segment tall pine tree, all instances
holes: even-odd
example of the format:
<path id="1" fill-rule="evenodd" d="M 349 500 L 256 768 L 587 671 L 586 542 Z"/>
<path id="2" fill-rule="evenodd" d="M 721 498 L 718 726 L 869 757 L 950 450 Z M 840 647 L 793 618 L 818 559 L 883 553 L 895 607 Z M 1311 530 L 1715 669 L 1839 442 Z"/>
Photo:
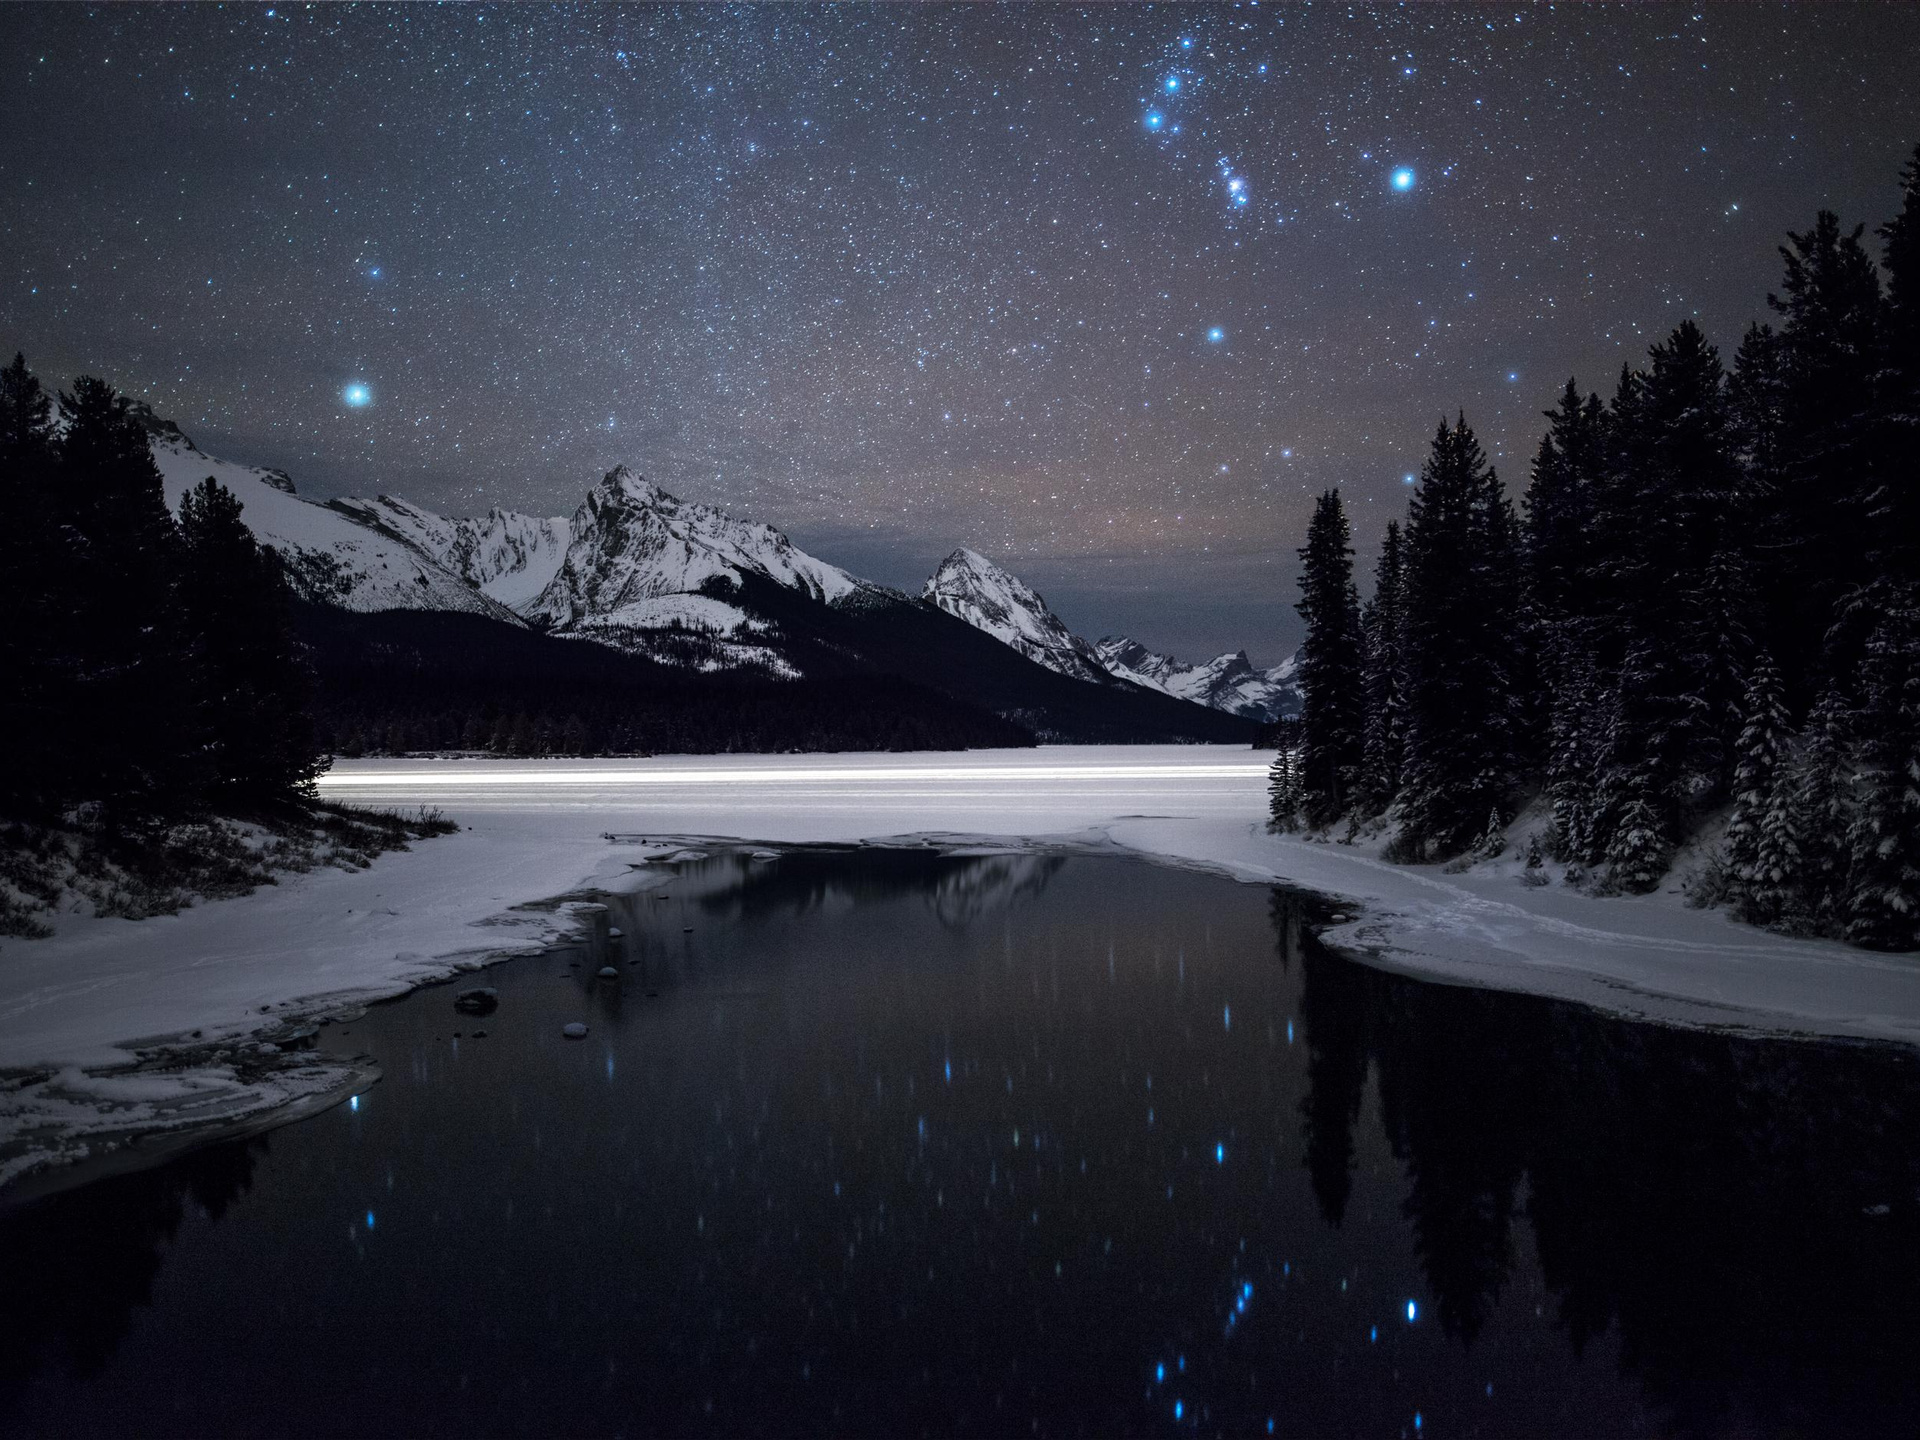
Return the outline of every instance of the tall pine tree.
<path id="1" fill-rule="evenodd" d="M 1301 598 L 1296 607 L 1306 626 L 1298 673 L 1303 699 L 1301 715 L 1304 818 L 1310 826 L 1324 826 L 1343 814 L 1354 801 L 1364 747 L 1363 644 L 1349 528 L 1337 490 L 1329 490 L 1318 498 L 1301 557 Z"/>
<path id="2" fill-rule="evenodd" d="M 1781 290 L 1767 300 L 1780 317 L 1784 378 L 1780 475 L 1763 517 L 1761 571 L 1767 575 L 1771 644 L 1798 704 L 1849 674 L 1856 656 L 1830 653 L 1828 638 L 1837 602 L 1859 583 L 1859 555 L 1871 496 L 1878 492 L 1873 402 L 1882 359 L 1883 304 L 1876 265 L 1861 243 L 1862 227 L 1844 232 L 1835 214 L 1822 210 L 1809 231 L 1790 235 L 1780 252 L 1785 266 Z"/>
<path id="3" fill-rule="evenodd" d="M 316 749 L 308 708 L 310 681 L 292 629 L 290 589 L 279 557 L 259 544 L 242 521 L 242 502 L 210 476 L 184 496 L 179 519 L 183 543 L 182 610 L 193 651 L 196 707 L 195 726 L 213 796 L 257 805 L 308 794 L 323 765 Z"/>
<path id="4" fill-rule="evenodd" d="M 1360 803 L 1367 812 L 1378 813 L 1389 806 L 1400 789 L 1404 761 L 1405 727 L 1403 659 L 1403 630 L 1405 614 L 1404 546 L 1400 526 L 1391 520 L 1386 527 L 1381 553 L 1376 566 L 1374 590 L 1364 612 L 1362 624 L 1365 644 L 1363 755 Z"/>
<path id="5" fill-rule="evenodd" d="M 199 778 L 192 736 L 190 682 L 178 605 L 179 534 L 168 511 L 145 431 L 124 398 L 103 381 L 84 376 L 58 398 L 64 427 L 57 445 L 49 501 L 54 517 L 54 560 L 63 577 L 63 613 L 51 619 L 51 707 L 73 767 L 63 786 L 71 799 L 110 801 L 127 810 L 161 811 L 175 805 Z"/>
<path id="6" fill-rule="evenodd" d="M 1903 590 L 1870 636 L 1863 668 L 1859 800 L 1848 834 L 1849 864 L 1843 933 L 1852 943 L 1894 951 L 1920 947 L 1920 594 Z"/>
<path id="7" fill-rule="evenodd" d="M 49 707 L 51 681 L 50 625 L 61 607 L 47 492 L 52 460 L 52 401 L 18 353 L 0 375 L 0 533 L 6 536 L 10 554 L 0 569 L 0 697 L 0 807 L 10 813 L 28 813 L 46 808 L 67 761 L 57 719 Z"/>
<path id="8" fill-rule="evenodd" d="M 1406 617 L 1403 625 L 1408 723 L 1405 783 L 1394 853 L 1407 858 L 1432 858 L 1459 853 L 1485 831 L 1489 811 L 1509 814 L 1523 759 L 1519 594 L 1521 566 L 1517 516 L 1463 415 L 1453 424 L 1442 421 L 1411 501 L 1406 538 Z"/>
<path id="9" fill-rule="evenodd" d="M 1788 757 L 1791 729 L 1781 676 L 1770 656 L 1762 653 L 1753 666 L 1744 700 L 1744 722 L 1737 746 L 1737 762 L 1733 786 L 1734 807 L 1726 830 L 1726 862 L 1731 889 L 1736 897 L 1746 895 L 1758 877 L 1762 836 L 1769 806 Z"/>

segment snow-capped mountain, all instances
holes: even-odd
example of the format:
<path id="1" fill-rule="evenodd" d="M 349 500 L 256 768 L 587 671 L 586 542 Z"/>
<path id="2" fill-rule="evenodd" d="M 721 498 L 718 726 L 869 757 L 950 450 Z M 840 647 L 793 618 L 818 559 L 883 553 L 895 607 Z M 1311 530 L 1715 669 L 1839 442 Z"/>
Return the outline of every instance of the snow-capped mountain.
<path id="1" fill-rule="evenodd" d="M 1297 680 L 1297 656 L 1268 669 L 1255 669 L 1244 651 L 1226 653 L 1202 664 L 1186 665 L 1124 636 L 1102 638 L 1094 647 L 1103 664 L 1114 676 L 1211 708 L 1265 722 L 1300 712 L 1301 694 Z"/>
<path id="2" fill-rule="evenodd" d="M 738 521 L 712 506 L 683 502 L 622 465 L 606 475 L 588 495 L 571 522 L 571 538 L 561 565 L 528 612 L 560 628 L 670 597 L 708 593 L 716 583 L 732 589 L 750 572 L 830 604 L 862 588 L 864 582 L 802 551 L 772 526 Z"/>
<path id="3" fill-rule="evenodd" d="M 924 598 L 950 614 L 987 633 L 1037 663 L 1074 678 L 1108 684 L 1112 677 L 1093 648 L 1069 631 L 1038 593 L 1007 571 L 973 550 L 960 548 L 947 557 L 924 586 Z"/>
<path id="4" fill-rule="evenodd" d="M 520 608 L 522 613 L 560 633 L 579 635 L 670 661 L 712 670 L 751 666 L 783 674 L 799 673 L 775 643 L 778 626 L 744 598 L 752 582 L 766 582 L 827 606 L 874 587 L 799 549 L 774 527 L 736 520 L 713 506 L 684 502 L 623 466 L 606 474 L 567 523 L 569 542 L 546 586 Z"/>
<path id="5" fill-rule="evenodd" d="M 737 520 L 711 506 L 682 501 L 623 467 L 606 474 L 570 519 L 544 519 L 499 509 L 474 519 L 449 518 L 395 497 L 315 503 L 299 496 L 285 473 L 208 457 L 171 423 L 147 417 L 151 448 L 176 513 L 186 490 L 211 474 L 240 499 L 248 528 L 286 559 L 297 588 L 310 600 L 366 614 L 377 627 L 336 634 L 320 626 L 321 643 L 343 645 L 341 665 L 358 664 L 374 633 L 394 655 L 443 643 L 459 658 L 486 644 L 484 629 L 406 619 L 394 611 L 452 611 L 521 629 L 516 645 L 556 644 L 525 629 L 607 646 L 678 667 L 753 676 L 860 679 L 941 695 L 1008 720 L 1041 739 L 1070 742 L 1244 741 L 1243 721 L 1114 678 L 1084 641 L 1072 636 L 1031 589 L 971 552 L 958 552 L 919 598 L 864 581 L 801 550 L 771 526 Z"/>
<path id="6" fill-rule="evenodd" d="M 409 543 L 329 507 L 299 497 L 285 472 L 223 461 L 204 453 L 174 423 L 142 415 L 149 431 L 150 450 L 162 476 L 166 501 L 177 516 L 184 493 L 210 475 L 235 494 L 242 504 L 242 520 L 260 542 L 276 550 L 286 562 L 293 584 L 306 598 L 360 611 L 403 609 L 461 611 L 521 623 L 512 612 Z"/>
<path id="7" fill-rule="evenodd" d="M 566 555 L 571 539 L 571 520 L 566 517 L 539 517 L 495 507 L 482 517 L 446 518 L 400 498 L 382 495 L 371 500 L 344 499 L 331 502 L 331 508 L 378 528 L 388 530 L 495 600 L 517 612 L 525 612 L 553 580 Z"/>

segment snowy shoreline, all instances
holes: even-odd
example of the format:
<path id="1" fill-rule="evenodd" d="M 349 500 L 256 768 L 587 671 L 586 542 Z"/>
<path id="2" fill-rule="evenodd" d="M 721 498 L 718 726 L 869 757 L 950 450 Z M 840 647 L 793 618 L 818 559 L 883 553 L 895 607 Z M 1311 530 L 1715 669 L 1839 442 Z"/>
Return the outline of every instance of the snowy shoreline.
<path id="1" fill-rule="evenodd" d="M 358 871 L 300 875 L 256 894 L 139 922 L 66 918 L 51 939 L 0 943 L 0 1197 L 14 1198 L 7 1182 L 50 1164 L 89 1160 L 138 1132 L 273 1122 L 289 1104 L 312 1109 L 350 1094 L 349 1060 L 320 1053 L 248 1052 L 255 1039 L 349 1004 L 364 1004 L 564 940 L 574 929 L 564 897 L 616 884 L 638 865 L 688 844 L 886 843 L 1124 855 L 1208 871 L 1248 883 L 1283 883 L 1336 899 L 1357 918 L 1329 927 L 1322 938 L 1361 961 L 1427 979 L 1534 993 L 1658 1023 L 1807 1038 L 1920 1044 L 1920 956 L 1870 954 L 1830 942 L 1786 939 L 1739 925 L 1721 912 L 1690 910 L 1672 887 L 1650 896 L 1594 899 L 1562 885 L 1522 886 L 1513 860 L 1457 873 L 1387 864 L 1365 849 L 1264 833 L 1266 753 L 1230 747 L 1114 747 L 925 754 L 665 757 L 638 761 L 368 761 L 341 763 L 322 783 L 328 799 L 392 807 L 439 806 L 464 828 Z"/>

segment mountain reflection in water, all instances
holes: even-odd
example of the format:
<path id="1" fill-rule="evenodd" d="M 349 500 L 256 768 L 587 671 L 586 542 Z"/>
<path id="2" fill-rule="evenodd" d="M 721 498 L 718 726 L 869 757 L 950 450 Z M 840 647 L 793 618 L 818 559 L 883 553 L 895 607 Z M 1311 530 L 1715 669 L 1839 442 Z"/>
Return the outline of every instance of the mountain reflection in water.
<path id="1" fill-rule="evenodd" d="M 476 1041 L 439 987 L 376 1009 L 337 1045 L 372 1052 L 388 1077 L 358 1106 L 0 1213 L 0 1430 L 10 1433 L 795 1432 L 1265 1433 L 1459 1433 L 1906 1433 L 1920 1413 L 1920 1076 L 1908 1052 L 1664 1030 L 1533 998 L 1426 984 L 1343 961 L 1309 938 L 1310 898 L 1122 860 L 821 848 L 765 860 L 730 852 L 675 866 L 662 886 L 607 902 L 623 937 L 495 968 L 502 1004 Z M 586 1042 L 558 1038 L 574 1017 L 593 1026 Z"/>

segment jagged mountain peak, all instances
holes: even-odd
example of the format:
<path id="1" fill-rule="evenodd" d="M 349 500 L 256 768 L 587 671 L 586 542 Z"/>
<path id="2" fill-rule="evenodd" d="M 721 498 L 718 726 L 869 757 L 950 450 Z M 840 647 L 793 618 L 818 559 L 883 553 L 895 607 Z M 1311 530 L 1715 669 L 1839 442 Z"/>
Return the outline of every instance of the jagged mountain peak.
<path id="1" fill-rule="evenodd" d="M 1090 645 L 1071 633 L 1038 592 L 992 560 L 969 548 L 959 547 L 945 558 L 924 586 L 923 598 L 941 609 L 991 635 L 1032 660 L 1062 674 L 1099 683 L 1111 683 L 1112 677 Z"/>
<path id="2" fill-rule="evenodd" d="M 541 517 L 493 506 L 481 517 L 447 518 L 403 498 L 383 494 L 372 500 L 348 499 L 332 502 L 333 508 L 397 537 L 453 572 L 479 591 L 516 612 L 522 612 L 541 594 L 560 566 L 571 538 L 571 521 L 566 517 Z"/>
<path id="3" fill-rule="evenodd" d="M 713 506 L 682 501 L 629 467 L 621 464 L 603 475 L 573 517 L 567 552 L 554 577 L 528 611 L 559 627 L 625 612 L 639 622 L 649 603 L 676 596 L 707 596 L 716 587 L 731 590 L 750 572 L 829 604 L 856 592 L 863 584 L 846 572 L 804 552 L 773 526 L 739 521 Z"/>
<path id="4" fill-rule="evenodd" d="M 1294 657 L 1268 669 L 1255 668 L 1244 650 L 1223 653 L 1204 663 L 1188 665 L 1125 636 L 1103 637 L 1094 647 L 1103 664 L 1117 677 L 1213 708 L 1265 722 L 1298 711 L 1301 696 L 1295 676 L 1297 662 Z"/>
<path id="5" fill-rule="evenodd" d="M 405 537 L 340 504 L 322 505 L 295 495 L 292 479 L 283 471 L 225 461 L 204 452 L 174 423 L 155 416 L 149 408 L 136 405 L 169 507 L 177 513 L 188 490 L 211 476 L 241 500 L 243 522 L 259 541 L 282 555 L 295 588 L 307 599 L 359 611 L 404 609 L 461 611 L 520 624 L 510 610 L 475 589 Z"/>

